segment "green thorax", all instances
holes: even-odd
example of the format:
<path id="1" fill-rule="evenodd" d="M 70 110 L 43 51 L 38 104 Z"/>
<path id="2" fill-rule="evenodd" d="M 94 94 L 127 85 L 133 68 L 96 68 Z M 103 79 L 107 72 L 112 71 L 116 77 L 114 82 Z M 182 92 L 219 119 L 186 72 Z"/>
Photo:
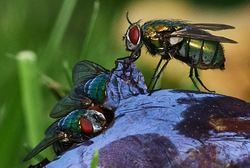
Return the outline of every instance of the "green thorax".
<path id="1" fill-rule="evenodd" d="M 103 103 L 105 99 L 106 95 L 106 84 L 109 78 L 109 75 L 104 73 L 100 74 L 94 78 L 87 81 L 85 85 L 84 86 L 84 93 L 91 99 L 99 103 Z"/>
<path id="2" fill-rule="evenodd" d="M 155 31 L 159 31 L 159 28 L 165 27 L 168 28 L 182 28 L 187 24 L 183 21 L 179 20 L 150 20 L 152 21 L 145 22 L 141 27 L 143 31 L 146 31 L 148 29 L 153 29 Z"/>
<path id="3" fill-rule="evenodd" d="M 178 20 L 153 20 L 147 22 L 141 26 L 141 31 L 142 29 L 143 35 L 142 33 L 143 38 L 150 42 L 151 45 L 154 45 L 151 47 L 153 47 L 158 50 L 162 50 L 163 49 L 161 44 L 160 43 L 158 34 L 162 32 L 167 32 L 171 33 L 178 30 L 182 29 L 185 25 L 185 22 Z"/>
<path id="4" fill-rule="evenodd" d="M 59 119 L 58 126 L 61 130 L 65 130 L 70 131 L 70 132 L 75 134 L 76 135 L 81 136 L 82 133 L 79 122 L 81 117 L 88 111 L 84 109 L 79 109 L 81 110 L 75 110 L 70 113 L 65 117 L 60 120 Z"/>
<path id="5" fill-rule="evenodd" d="M 214 41 L 210 41 L 194 39 L 184 39 L 182 43 L 180 44 L 179 57 L 175 57 L 185 62 L 191 66 L 201 69 L 218 69 L 216 68 L 224 69 L 224 63 L 225 61 L 223 49 L 222 45 L 218 42 Z"/>

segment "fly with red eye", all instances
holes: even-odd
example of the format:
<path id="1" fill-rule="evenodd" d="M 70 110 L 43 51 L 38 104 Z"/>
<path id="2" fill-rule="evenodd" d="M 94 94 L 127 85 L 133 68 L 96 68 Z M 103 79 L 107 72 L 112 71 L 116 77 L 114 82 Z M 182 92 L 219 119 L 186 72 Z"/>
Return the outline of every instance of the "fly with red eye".
<path id="1" fill-rule="evenodd" d="M 138 21 L 135 23 L 133 23 L 129 20 L 127 12 L 126 18 L 130 25 L 126 32 L 125 37 L 125 41 L 126 49 L 131 52 L 131 57 L 138 59 L 141 53 L 141 48 L 144 44 L 146 47 L 148 52 L 152 55 L 160 55 L 161 58 L 155 70 L 152 78 L 148 87 L 150 94 L 151 94 L 155 86 L 158 79 L 170 60 L 170 59 L 174 58 L 179 60 L 187 64 L 190 68 L 189 76 L 197 90 L 200 90 L 196 83 L 195 78 L 199 82 L 204 89 L 211 92 L 203 83 L 199 78 L 198 69 L 204 70 L 209 69 L 219 69 L 223 70 L 225 61 L 224 52 L 223 48 L 221 43 L 237 43 L 236 41 L 223 37 L 213 35 L 204 30 L 217 31 L 227 29 L 234 29 L 234 27 L 229 25 L 224 24 L 204 23 L 197 23 L 193 24 L 185 22 L 181 20 L 153 20 L 146 22 L 140 26 Z M 195 79 L 193 76 L 193 70 L 194 71 Z"/>
<path id="2" fill-rule="evenodd" d="M 29 160 L 46 148 L 51 145 L 53 145 L 53 148 L 56 154 L 58 155 L 67 150 L 75 144 L 83 142 L 93 137 L 99 133 L 105 128 L 107 123 L 104 114 L 95 110 L 79 109 L 71 112 L 67 115 L 59 120 L 55 122 L 50 126 L 48 128 L 45 133 L 45 137 L 35 148 L 31 150 L 31 152 L 27 154 L 23 161 Z"/>

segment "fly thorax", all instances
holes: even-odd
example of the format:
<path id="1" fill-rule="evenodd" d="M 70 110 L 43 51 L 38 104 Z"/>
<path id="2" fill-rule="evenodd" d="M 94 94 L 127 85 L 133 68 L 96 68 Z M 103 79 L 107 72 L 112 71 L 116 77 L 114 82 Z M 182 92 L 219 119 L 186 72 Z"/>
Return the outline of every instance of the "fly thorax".
<path id="1" fill-rule="evenodd" d="M 88 80 L 84 86 L 84 93 L 88 95 L 89 95 L 91 90 L 90 89 L 91 85 L 93 81 L 93 79 L 89 79 L 91 80 Z"/>
<path id="2" fill-rule="evenodd" d="M 106 84 L 109 78 L 109 76 L 108 75 L 103 73 L 88 81 L 86 83 L 84 87 L 84 91 L 85 95 L 91 99 L 99 103 L 101 103 L 103 102 L 105 98 L 105 94 Z"/>

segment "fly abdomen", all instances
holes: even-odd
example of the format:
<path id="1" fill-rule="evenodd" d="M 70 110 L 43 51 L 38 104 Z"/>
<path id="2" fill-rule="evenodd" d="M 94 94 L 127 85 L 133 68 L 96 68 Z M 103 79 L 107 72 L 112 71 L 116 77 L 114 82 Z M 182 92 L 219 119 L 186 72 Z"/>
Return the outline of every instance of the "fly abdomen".
<path id="1" fill-rule="evenodd" d="M 215 41 L 211 41 L 195 39 L 185 39 L 182 44 L 180 48 L 179 53 L 181 58 L 176 57 L 189 65 L 196 68 L 203 69 L 224 69 L 224 64 L 225 60 L 222 46 L 219 42 Z"/>

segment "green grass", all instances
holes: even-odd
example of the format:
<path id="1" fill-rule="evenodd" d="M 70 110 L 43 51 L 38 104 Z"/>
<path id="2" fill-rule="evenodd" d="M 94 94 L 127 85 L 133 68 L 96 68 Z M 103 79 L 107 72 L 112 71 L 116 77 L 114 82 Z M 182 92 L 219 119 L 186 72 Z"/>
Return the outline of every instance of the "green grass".
<path id="1" fill-rule="evenodd" d="M 99 0 L 95 0 L 93 7 L 93 11 L 91 17 L 90 22 L 88 26 L 87 31 L 88 32 L 83 42 L 83 45 L 81 51 L 80 58 L 84 58 L 87 55 L 89 47 L 89 43 L 91 36 L 92 38 L 93 31 L 95 24 L 100 8 L 100 4 Z"/>
<path id="2" fill-rule="evenodd" d="M 90 167 L 93 168 L 97 168 L 99 161 L 99 153 L 100 152 L 96 151 L 95 152 L 92 159 Z"/>
<path id="3" fill-rule="evenodd" d="M 77 0 L 64 0 L 62 4 L 62 6 L 60 10 L 57 18 L 55 22 L 54 26 L 52 30 L 48 41 L 47 46 L 43 55 L 48 55 L 50 56 L 46 58 L 50 58 L 47 61 L 52 63 L 54 58 L 55 60 L 56 52 L 59 48 L 61 42 L 65 33 L 69 23 L 75 7 L 77 3 Z"/>
<path id="4" fill-rule="evenodd" d="M 39 75 L 37 65 L 37 59 L 35 53 L 34 53 L 30 51 L 23 51 L 19 53 L 18 52 L 16 60 L 17 58 L 17 60 L 19 76 L 21 95 L 20 100 L 21 98 L 21 103 L 23 108 L 25 123 L 25 125 L 27 129 L 27 139 L 28 143 L 32 146 L 35 146 L 40 140 L 43 134 L 39 131 L 43 131 L 40 129 L 43 125 L 42 121 L 42 117 L 43 119 L 42 112 L 41 85 L 39 79 Z"/>

